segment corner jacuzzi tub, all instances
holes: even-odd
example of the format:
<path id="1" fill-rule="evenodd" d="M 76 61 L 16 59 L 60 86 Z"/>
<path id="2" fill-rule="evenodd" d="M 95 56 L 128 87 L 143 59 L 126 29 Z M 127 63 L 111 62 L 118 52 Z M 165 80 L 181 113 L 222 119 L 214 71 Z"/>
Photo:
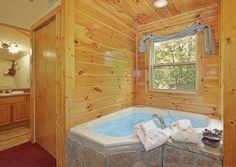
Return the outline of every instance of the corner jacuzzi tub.
<path id="1" fill-rule="evenodd" d="M 222 167 L 222 146 L 217 148 L 210 148 L 202 144 L 200 140 L 201 138 L 201 133 L 205 128 L 210 129 L 216 129 L 214 128 L 222 129 L 222 125 L 220 121 L 203 115 L 196 114 L 166 109 L 161 109 L 142 106 L 136 106 L 127 108 L 80 125 L 71 128 L 67 135 L 66 141 L 67 157 L 67 166 L 90 167 L 139 167 L 137 166 L 145 167 L 168 166 L 183 166 L 183 164 L 187 166 L 211 166 Z M 152 115 L 158 113 L 164 120 L 167 126 L 173 122 L 182 119 L 189 119 L 199 134 L 199 144 L 169 142 L 151 151 L 147 152 L 144 149 L 138 138 L 135 134 L 133 129 L 134 125 L 143 122 L 148 121 L 153 119 Z M 156 124 L 158 125 L 158 120 L 155 120 Z"/>
<path id="2" fill-rule="evenodd" d="M 100 118 L 75 127 L 70 130 L 71 132 L 84 137 L 95 142 L 104 146 L 114 146 L 130 144 L 135 143 L 139 143 L 139 139 L 134 133 L 133 127 L 137 124 L 146 121 L 153 120 L 152 115 L 158 113 L 164 120 L 167 126 L 173 122 L 182 119 L 187 119 L 191 120 L 193 127 L 196 128 L 197 132 L 201 133 L 205 128 L 210 129 L 219 128 L 217 129 L 222 129 L 221 123 L 219 120 L 213 119 L 203 115 L 196 114 L 166 109 L 159 109 L 148 107 L 140 106 L 136 106 L 125 109 L 119 111 Z M 155 121 L 158 126 L 158 120 L 155 120 Z"/>

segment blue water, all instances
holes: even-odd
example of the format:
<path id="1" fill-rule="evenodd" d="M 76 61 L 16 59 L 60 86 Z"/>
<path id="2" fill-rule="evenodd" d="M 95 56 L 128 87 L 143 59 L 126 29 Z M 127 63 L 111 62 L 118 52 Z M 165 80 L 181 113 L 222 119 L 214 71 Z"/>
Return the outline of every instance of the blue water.
<path id="1" fill-rule="evenodd" d="M 115 119 L 110 122 L 107 122 L 103 124 L 97 126 L 92 129 L 94 131 L 101 134 L 108 136 L 117 137 L 121 137 L 133 135 L 134 133 L 133 127 L 138 124 L 146 121 L 153 120 L 152 116 L 153 114 L 138 113 L 134 113 L 124 117 L 123 117 L 119 119 Z M 170 124 L 178 120 L 183 119 L 188 119 L 191 121 L 192 125 L 194 128 L 198 128 L 205 127 L 206 125 L 206 123 L 204 119 L 200 118 L 185 118 L 185 117 L 173 114 L 170 116 L 162 116 L 167 126 L 170 126 Z M 160 124 L 158 120 L 154 120 L 154 121 L 159 128 L 160 126 Z"/>

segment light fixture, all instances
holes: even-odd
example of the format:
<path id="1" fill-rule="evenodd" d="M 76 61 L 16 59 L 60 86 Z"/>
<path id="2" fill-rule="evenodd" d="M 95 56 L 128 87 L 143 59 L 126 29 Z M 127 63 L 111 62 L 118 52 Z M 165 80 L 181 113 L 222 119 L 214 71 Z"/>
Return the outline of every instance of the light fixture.
<path id="1" fill-rule="evenodd" d="M 8 51 L 14 54 L 17 54 L 19 51 L 19 49 L 17 45 L 13 46 L 10 46 L 8 50 L 10 50 Z"/>
<path id="2" fill-rule="evenodd" d="M 167 0 L 158 0 L 154 2 L 154 7 L 158 8 L 162 8 L 166 6 L 167 6 L 168 3 Z"/>
<path id="3" fill-rule="evenodd" d="M 0 39 L 1 45 L 1 47 L 5 49 L 8 49 L 9 52 L 15 54 L 19 52 L 19 48 L 17 44 L 14 42 L 10 42 L 9 44 L 5 43 L 1 40 Z"/>

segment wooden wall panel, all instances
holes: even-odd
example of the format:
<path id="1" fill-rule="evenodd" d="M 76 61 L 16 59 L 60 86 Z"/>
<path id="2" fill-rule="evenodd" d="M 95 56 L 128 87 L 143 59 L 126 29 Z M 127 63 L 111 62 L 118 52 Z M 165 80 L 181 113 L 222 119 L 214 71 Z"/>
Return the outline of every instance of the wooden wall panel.
<path id="1" fill-rule="evenodd" d="M 162 20 L 174 16 L 178 15 L 198 9 L 204 8 L 213 4 L 218 3 L 219 0 L 169 0 L 168 5 L 164 8 L 155 8 L 153 4 L 157 0 L 90 0 L 88 1 L 84 0 L 83 4 L 80 4 L 81 10 L 84 10 L 91 14 L 93 14 L 97 17 L 103 17 L 104 21 L 108 18 L 103 16 L 108 15 L 106 14 L 112 15 L 119 19 L 123 22 L 130 27 L 135 29 L 136 27 L 158 20 Z M 96 15 L 98 12 L 103 12 L 99 15 Z M 114 23 L 114 22 L 110 20 L 109 23 Z M 114 25 L 113 26 L 117 24 L 116 20 Z"/>
<path id="2" fill-rule="evenodd" d="M 135 80 L 133 76 L 135 53 L 135 39 L 136 35 L 134 31 L 119 18 L 110 13 L 105 7 L 93 0 L 77 0 L 75 3 L 75 22 L 74 26 L 75 36 L 75 77 L 74 84 L 75 88 L 74 93 L 73 111 L 70 115 L 70 126 L 73 126 L 119 110 L 134 104 L 134 88 Z"/>
<path id="3" fill-rule="evenodd" d="M 146 58 L 144 54 L 137 54 L 137 58 L 138 62 L 136 67 L 140 75 L 137 80 L 138 88 L 138 94 L 137 99 L 139 104 L 157 107 L 169 108 L 173 109 L 199 113 L 217 116 L 220 116 L 220 67 L 219 44 L 219 6 L 220 5 L 216 4 L 211 6 L 204 9 L 193 11 L 181 15 L 158 21 L 137 27 L 138 32 L 137 35 L 138 42 L 137 44 L 139 47 L 139 42 L 142 36 L 149 33 L 161 35 L 169 34 L 181 31 L 187 26 L 191 25 L 195 22 L 200 22 L 205 23 L 211 26 L 213 30 L 214 35 L 217 48 L 217 53 L 210 55 L 205 55 L 203 49 L 204 48 L 203 43 L 204 39 L 202 33 L 199 37 L 199 53 L 198 57 L 199 61 L 199 90 L 196 94 L 176 93 L 171 93 L 154 91 L 150 91 L 148 87 L 148 80 L 147 76 L 149 72 L 148 64 Z"/>
<path id="4" fill-rule="evenodd" d="M 236 94 L 236 56 L 235 57 L 236 50 L 236 21 L 235 17 L 236 13 L 235 9 L 236 7 L 236 1 L 226 0 L 222 0 L 222 24 L 221 22 L 222 28 L 222 47 L 221 51 L 222 55 L 222 62 L 223 80 L 222 78 L 223 84 L 223 100 L 224 122 L 224 167 L 236 167 L 236 160 L 235 162 L 236 156 L 235 152 L 236 150 Z"/>

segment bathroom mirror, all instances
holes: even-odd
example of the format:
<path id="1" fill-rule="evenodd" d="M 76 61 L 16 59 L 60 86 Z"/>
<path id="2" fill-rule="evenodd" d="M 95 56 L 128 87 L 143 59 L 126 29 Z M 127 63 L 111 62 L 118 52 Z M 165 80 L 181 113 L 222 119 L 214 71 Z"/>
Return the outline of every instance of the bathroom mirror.
<path id="1" fill-rule="evenodd" d="M 3 25 L 0 25 L 0 90 L 7 90 L 12 89 L 10 90 L 21 89 L 29 89 L 30 83 L 29 75 L 30 59 L 30 32 L 28 31 L 12 27 Z"/>

